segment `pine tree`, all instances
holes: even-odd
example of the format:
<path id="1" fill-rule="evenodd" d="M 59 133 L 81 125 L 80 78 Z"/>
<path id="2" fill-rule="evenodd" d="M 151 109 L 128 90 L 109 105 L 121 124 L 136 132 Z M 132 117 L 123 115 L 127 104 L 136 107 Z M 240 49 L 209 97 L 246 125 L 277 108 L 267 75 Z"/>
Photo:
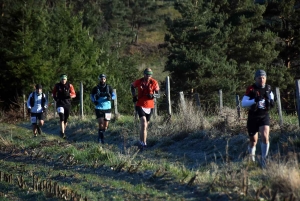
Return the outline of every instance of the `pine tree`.
<path id="1" fill-rule="evenodd" d="M 15 1 L 3 1 L 3 3 L 0 29 L 1 35 L 0 39 L 1 45 L 0 51 L 1 59 L 4 65 L 5 73 L 1 74 L 0 78 L 2 82 L 1 89 L 1 100 L 11 100 L 6 102 L 8 105 L 12 102 L 17 102 L 19 97 L 24 93 L 27 94 L 28 92 L 33 90 L 33 86 L 37 83 L 48 82 L 46 72 L 50 70 L 48 63 L 45 59 L 43 51 L 47 48 L 46 42 L 47 28 L 47 18 L 43 9 L 44 2 L 31 0 L 24 2 Z"/>
<path id="2" fill-rule="evenodd" d="M 300 35 L 299 31 L 300 27 L 300 0 L 274 0 L 269 2 L 268 2 L 266 10 L 264 14 L 264 18 L 266 22 L 264 27 L 266 27 L 271 30 L 278 35 L 279 39 L 276 45 L 276 50 L 280 51 L 277 63 L 285 65 L 296 77 L 300 77 L 300 72 L 299 68 L 300 64 Z"/>
<path id="3" fill-rule="evenodd" d="M 243 94 L 246 86 L 253 82 L 253 75 L 256 69 L 261 68 L 267 70 L 281 67 L 271 66 L 278 53 L 275 49 L 276 35 L 268 30 L 258 30 L 263 22 L 264 5 L 254 4 L 251 0 L 241 1 L 224 1 L 200 1 L 180 3 L 176 7 L 181 14 L 183 18 L 167 21 L 168 33 L 165 39 L 169 45 L 170 55 L 165 69 L 170 71 L 173 81 L 176 82 L 176 90 L 193 88 L 201 94 L 208 94 L 219 89 L 232 94 Z"/>

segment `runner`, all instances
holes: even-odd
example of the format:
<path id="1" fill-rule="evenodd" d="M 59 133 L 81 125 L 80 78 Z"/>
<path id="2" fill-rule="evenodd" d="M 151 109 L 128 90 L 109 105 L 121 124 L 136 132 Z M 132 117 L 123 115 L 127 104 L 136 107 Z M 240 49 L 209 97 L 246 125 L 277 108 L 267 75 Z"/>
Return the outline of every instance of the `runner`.
<path id="1" fill-rule="evenodd" d="M 48 105 L 48 102 L 46 98 L 45 99 L 45 95 L 42 91 L 42 85 L 38 84 L 35 87 L 35 91 L 30 94 L 27 101 L 28 114 L 30 114 L 32 127 L 34 137 L 37 137 L 37 133 L 40 134 L 42 134 L 42 132 L 41 128 L 44 124 L 44 117 L 43 113 L 46 112 L 46 109 Z"/>
<path id="2" fill-rule="evenodd" d="M 112 87 L 110 85 L 106 84 L 106 75 L 104 74 L 100 74 L 98 78 L 99 80 L 99 84 L 92 89 L 90 97 L 95 106 L 95 110 L 96 118 L 98 121 L 98 142 L 104 144 L 104 136 L 105 132 L 108 128 L 109 122 L 111 118 L 111 100 L 115 100 L 116 96 L 116 95 L 113 91 Z"/>
<path id="3" fill-rule="evenodd" d="M 266 166 L 266 157 L 267 157 L 270 145 L 269 141 L 270 121 L 269 111 L 274 105 L 274 95 L 271 90 L 271 86 L 266 84 L 267 76 L 266 72 L 263 70 L 257 70 L 255 74 L 255 83 L 252 85 L 247 87 L 246 92 L 242 100 L 242 107 L 246 107 L 249 108 L 247 124 L 248 134 L 249 134 L 250 142 L 248 146 L 248 151 L 251 157 L 252 161 L 255 161 L 255 156 L 256 146 L 258 139 L 258 133 L 260 133 L 262 138 L 261 147 L 262 154 L 261 164 L 264 169 Z"/>
<path id="4" fill-rule="evenodd" d="M 56 102 L 56 108 L 60 118 L 60 133 L 61 137 L 65 139 L 66 137 L 65 132 L 66 126 L 67 128 L 67 123 L 71 109 L 71 99 L 76 97 L 76 93 L 72 84 L 70 84 L 67 80 L 67 75 L 63 73 L 60 77 L 60 82 L 56 84 L 55 85 L 53 89 L 52 94 L 53 97 Z"/>
<path id="5" fill-rule="evenodd" d="M 147 67 L 144 71 L 144 77 L 134 81 L 131 85 L 131 91 L 133 99 L 133 101 L 136 105 L 135 108 L 139 116 L 140 120 L 140 149 L 142 150 L 147 147 L 147 130 L 151 116 L 154 106 L 154 99 L 155 93 L 158 94 L 159 92 L 159 87 L 158 82 L 154 79 L 152 77 L 153 73 L 151 69 Z M 138 90 L 138 95 L 136 95 L 136 87 Z"/>

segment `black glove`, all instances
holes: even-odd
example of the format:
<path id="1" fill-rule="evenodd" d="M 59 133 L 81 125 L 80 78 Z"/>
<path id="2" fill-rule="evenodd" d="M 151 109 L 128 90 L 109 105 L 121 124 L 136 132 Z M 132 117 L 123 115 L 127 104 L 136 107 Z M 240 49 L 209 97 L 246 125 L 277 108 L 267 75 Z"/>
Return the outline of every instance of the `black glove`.
<path id="1" fill-rule="evenodd" d="M 270 97 L 269 93 L 266 93 L 264 97 L 265 97 L 265 104 L 266 110 L 270 110 L 271 108 L 271 102 L 269 101 L 272 101 L 268 98 Z"/>
<path id="2" fill-rule="evenodd" d="M 133 98 L 133 101 L 134 103 L 138 101 L 138 99 L 135 95 Z"/>
<path id="3" fill-rule="evenodd" d="M 46 112 L 46 108 L 44 107 L 42 109 L 44 114 Z"/>
<path id="4" fill-rule="evenodd" d="M 256 104 L 257 103 L 262 100 L 261 96 L 256 96 L 255 99 Z"/>
<path id="5" fill-rule="evenodd" d="M 147 95 L 149 99 L 154 99 L 154 94 L 149 94 Z"/>
<path id="6" fill-rule="evenodd" d="M 31 108 L 28 108 L 27 110 L 29 115 L 31 112 Z"/>
<path id="7" fill-rule="evenodd" d="M 109 101 L 112 99 L 111 96 L 111 94 L 109 93 L 107 93 L 106 96 Z"/>
<path id="8" fill-rule="evenodd" d="M 92 102 L 96 105 L 98 105 L 98 101 L 96 101 Z"/>

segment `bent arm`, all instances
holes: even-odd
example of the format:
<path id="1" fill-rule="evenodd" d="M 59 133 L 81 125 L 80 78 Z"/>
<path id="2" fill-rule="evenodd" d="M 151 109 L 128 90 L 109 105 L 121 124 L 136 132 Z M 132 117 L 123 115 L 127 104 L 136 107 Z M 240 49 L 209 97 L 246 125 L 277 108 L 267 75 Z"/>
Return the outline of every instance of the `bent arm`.
<path id="1" fill-rule="evenodd" d="M 45 106 L 43 107 L 48 108 L 48 97 L 47 99 L 45 94 L 43 94 L 43 97 L 45 97 Z"/>
<path id="2" fill-rule="evenodd" d="M 131 93 L 133 97 L 136 96 L 136 91 L 134 86 L 133 83 L 132 83 L 130 87 L 131 91 Z"/>
<path id="3" fill-rule="evenodd" d="M 247 107 L 245 108 L 250 107 L 254 104 L 255 104 L 255 100 L 253 99 L 250 100 L 250 97 L 245 95 L 244 95 L 241 103 L 242 107 Z"/>
<path id="4" fill-rule="evenodd" d="M 76 97 L 76 93 L 72 84 L 70 84 L 70 96 L 71 98 L 75 98 Z"/>
<path id="5" fill-rule="evenodd" d="M 30 109 L 31 108 L 30 101 L 32 94 L 33 93 L 31 93 L 28 98 L 27 103 L 27 108 Z"/>

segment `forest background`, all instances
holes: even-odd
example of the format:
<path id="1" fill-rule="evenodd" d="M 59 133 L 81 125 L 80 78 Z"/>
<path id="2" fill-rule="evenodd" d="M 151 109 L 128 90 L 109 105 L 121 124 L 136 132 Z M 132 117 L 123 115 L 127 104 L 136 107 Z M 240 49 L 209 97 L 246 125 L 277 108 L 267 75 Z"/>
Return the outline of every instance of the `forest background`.
<path id="1" fill-rule="evenodd" d="M 272 0 L 268 1 L 238 0 L 185 0 L 177 1 L 113 0 L 25 0 L 0 0 L 0 99 L 1 111 L 21 111 L 23 102 L 23 94 L 28 95 L 37 83 L 43 84 L 43 92 L 50 92 L 62 73 L 66 73 L 70 82 L 74 85 L 78 94 L 80 81 L 84 87 L 84 111 L 89 112 L 94 111 L 89 96 L 91 90 L 98 82 L 97 76 L 102 73 L 107 74 L 107 82 L 117 90 L 118 98 L 118 108 L 120 113 L 130 113 L 133 105 L 129 87 L 132 81 L 142 76 L 142 70 L 148 67 L 153 69 L 155 78 L 159 80 L 163 92 L 165 76 L 171 76 L 171 93 L 175 98 L 180 90 L 186 93 L 199 93 L 202 97 L 204 107 L 214 107 L 218 102 L 218 90 L 222 89 L 225 102 L 234 99 L 233 95 L 243 95 L 247 86 L 253 83 L 255 69 L 264 69 L 268 76 L 268 83 L 274 88 L 279 86 L 284 111 L 293 108 L 295 92 L 295 79 L 300 79 L 300 0 Z M 78 101 L 74 101 L 74 111 L 78 110 Z"/>

